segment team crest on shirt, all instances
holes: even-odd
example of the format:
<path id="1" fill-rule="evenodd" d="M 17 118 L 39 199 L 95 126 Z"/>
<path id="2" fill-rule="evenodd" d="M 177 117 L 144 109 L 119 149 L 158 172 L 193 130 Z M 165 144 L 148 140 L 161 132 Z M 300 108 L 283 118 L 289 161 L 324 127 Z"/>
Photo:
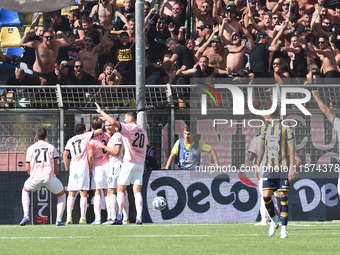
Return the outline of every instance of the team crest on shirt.
<path id="1" fill-rule="evenodd" d="M 279 144 L 277 142 L 273 141 L 272 141 L 267 145 L 268 157 L 271 158 L 278 158 L 279 156 L 278 151 L 279 153 L 280 148 Z"/>

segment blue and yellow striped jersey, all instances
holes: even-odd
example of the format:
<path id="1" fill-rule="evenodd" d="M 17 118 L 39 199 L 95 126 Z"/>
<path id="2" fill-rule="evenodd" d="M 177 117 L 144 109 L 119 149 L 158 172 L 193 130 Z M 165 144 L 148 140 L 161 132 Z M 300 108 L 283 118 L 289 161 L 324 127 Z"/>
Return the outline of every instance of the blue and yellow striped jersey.
<path id="1" fill-rule="evenodd" d="M 293 130 L 287 122 L 282 123 L 281 119 L 280 121 L 273 122 L 267 122 L 262 126 L 261 131 L 261 137 L 262 141 L 265 141 L 265 150 L 264 155 L 261 166 L 273 171 L 283 170 L 287 171 L 289 168 L 289 154 L 288 141 L 294 140 Z"/>

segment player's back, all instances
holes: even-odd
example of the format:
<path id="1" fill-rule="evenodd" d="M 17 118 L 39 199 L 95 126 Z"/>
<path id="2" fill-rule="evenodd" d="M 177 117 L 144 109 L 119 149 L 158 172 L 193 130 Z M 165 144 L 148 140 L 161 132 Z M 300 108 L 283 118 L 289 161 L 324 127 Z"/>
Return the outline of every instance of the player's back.
<path id="1" fill-rule="evenodd" d="M 139 125 L 133 124 L 127 124 L 121 123 L 121 133 L 123 137 L 124 147 L 125 148 L 124 153 L 124 161 L 127 161 L 135 163 L 140 165 L 144 165 L 147 148 L 148 143 L 148 139 L 147 134 L 143 127 Z"/>
<path id="2" fill-rule="evenodd" d="M 87 157 L 88 153 L 88 147 L 90 140 L 93 136 L 93 132 L 91 131 L 92 132 L 88 132 L 81 134 L 77 135 L 69 139 L 64 149 L 70 151 L 71 155 L 71 165 L 75 164 L 79 164 L 83 163 L 84 165 L 88 167 L 88 161 Z"/>
<path id="3" fill-rule="evenodd" d="M 99 148 L 97 148 L 97 144 L 98 142 L 102 142 L 103 144 L 107 145 L 110 138 L 110 137 L 107 133 L 103 133 L 103 134 L 93 137 L 90 141 L 89 146 L 89 150 L 93 150 L 94 152 L 94 156 L 93 161 L 92 168 L 94 168 L 97 166 L 101 166 L 109 162 L 109 159 L 107 151 L 103 149 Z"/>
<path id="4" fill-rule="evenodd" d="M 27 151 L 26 158 L 26 162 L 29 162 L 31 167 L 30 171 L 30 175 L 33 180 L 45 180 L 53 178 L 56 176 L 54 170 L 54 159 L 58 157 L 58 153 L 56 148 L 52 145 L 44 141 L 40 140 L 29 147 Z"/>

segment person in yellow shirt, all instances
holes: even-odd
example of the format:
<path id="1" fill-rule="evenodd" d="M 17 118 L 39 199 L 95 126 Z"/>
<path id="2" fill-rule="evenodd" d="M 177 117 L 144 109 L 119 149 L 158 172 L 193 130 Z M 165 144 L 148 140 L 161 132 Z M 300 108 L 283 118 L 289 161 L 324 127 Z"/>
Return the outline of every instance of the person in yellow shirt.
<path id="1" fill-rule="evenodd" d="M 182 170 L 189 170 L 196 169 L 196 166 L 200 166 L 201 153 L 204 152 L 211 153 L 214 159 L 215 165 L 219 165 L 217 155 L 214 149 L 209 145 L 198 139 L 191 140 L 191 135 L 190 126 L 185 126 L 183 134 L 184 138 L 177 140 L 172 150 L 168 160 L 165 167 L 161 168 L 167 170 L 170 166 L 175 157 L 177 156 L 179 157 L 178 164 L 178 168 Z"/>

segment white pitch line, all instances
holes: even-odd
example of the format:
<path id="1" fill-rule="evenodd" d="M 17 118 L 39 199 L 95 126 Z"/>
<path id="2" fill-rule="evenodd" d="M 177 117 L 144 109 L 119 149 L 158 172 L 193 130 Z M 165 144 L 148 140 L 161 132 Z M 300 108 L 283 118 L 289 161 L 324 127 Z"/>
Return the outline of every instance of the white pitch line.
<path id="1" fill-rule="evenodd" d="M 217 236 L 221 237 L 221 235 L 125 235 L 123 236 L 116 236 L 113 238 L 168 238 L 179 237 L 177 238 L 186 237 L 210 237 Z M 68 238 L 75 239 L 79 239 L 108 238 L 112 238 L 112 236 L 97 236 L 93 237 L 87 236 L 74 236 L 52 237 L 29 237 L 25 236 L 27 237 L 0 237 L 0 239 L 14 239 L 12 240 L 19 239 L 70 239 Z M 308 236 L 325 235 L 340 235 L 340 233 L 336 233 L 332 232 L 333 233 L 307 233 L 301 234 L 301 233 L 295 235 L 304 236 Z M 231 236 L 235 237 L 242 236 L 267 236 L 267 234 L 226 234 L 225 237 Z M 289 234 L 294 236 L 295 234 L 295 233 L 290 232 Z"/>
<path id="2" fill-rule="evenodd" d="M 125 236 L 115 236 L 115 238 L 151 238 L 170 237 L 208 237 L 213 235 L 127 235 Z M 62 237 L 0 237 L 0 239 L 63 239 L 67 238 L 78 239 L 89 239 L 89 238 L 93 239 L 94 237 L 84 236 L 70 236 L 68 237 L 64 236 Z M 110 238 L 113 236 L 96 236 L 95 238 Z"/>

